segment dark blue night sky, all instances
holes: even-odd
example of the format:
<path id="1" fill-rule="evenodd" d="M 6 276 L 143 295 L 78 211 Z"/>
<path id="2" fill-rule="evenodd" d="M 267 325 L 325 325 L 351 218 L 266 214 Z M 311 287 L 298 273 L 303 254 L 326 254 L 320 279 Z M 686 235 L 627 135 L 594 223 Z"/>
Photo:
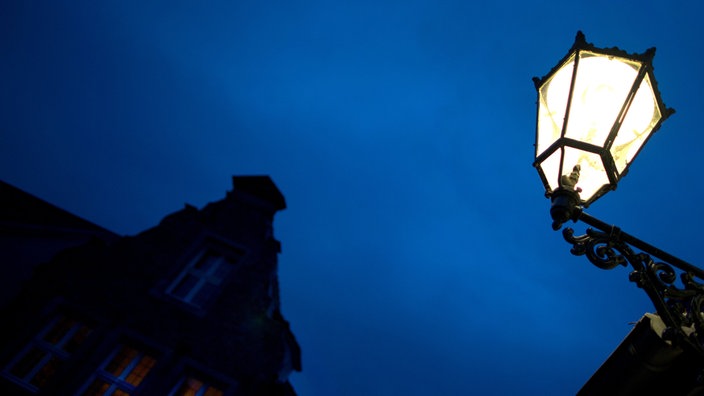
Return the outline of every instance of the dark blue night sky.
<path id="1" fill-rule="evenodd" d="M 698 246 L 704 207 L 699 204 L 704 80 L 702 70 L 704 6 L 697 2 L 536 1 L 532 2 L 468 1 L 104 1 L 43 2 L 11 0 L 0 3 L 0 178 L 120 234 L 135 234 L 187 203 L 200 206 L 223 197 L 233 175 L 269 174 L 287 198 L 288 208 L 276 217 L 275 230 L 284 247 L 279 262 L 283 311 L 303 349 L 303 372 L 291 375 L 300 396 L 355 395 L 573 395 L 610 354 L 644 312 L 653 310 L 646 295 L 629 282 L 626 268 L 605 272 L 570 254 L 568 245 L 550 228 L 549 207 L 536 171 L 532 168 L 536 95 L 531 77 L 545 75 L 568 51 L 579 29 L 598 47 L 618 46 L 635 53 L 656 45 L 655 72 L 665 103 L 677 110 L 643 151 L 620 186 L 592 206 L 589 212 L 689 261 L 704 265 Z"/>

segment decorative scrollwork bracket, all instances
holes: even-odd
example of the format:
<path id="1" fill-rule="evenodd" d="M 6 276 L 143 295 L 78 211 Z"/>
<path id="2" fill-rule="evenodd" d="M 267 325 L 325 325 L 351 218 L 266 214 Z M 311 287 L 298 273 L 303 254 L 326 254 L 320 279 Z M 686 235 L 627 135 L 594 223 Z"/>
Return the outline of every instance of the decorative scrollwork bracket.
<path id="1" fill-rule="evenodd" d="M 673 344 L 692 351 L 704 358 L 704 317 L 702 311 L 704 304 L 704 271 L 662 251 L 579 210 L 574 217 L 593 227 L 587 229 L 585 234 L 576 236 L 572 228 L 563 229 L 563 238 L 572 245 L 571 253 L 578 256 L 584 256 L 593 264 L 602 269 L 608 270 L 621 266 L 631 266 L 632 270 L 628 279 L 645 291 L 653 303 L 658 314 L 667 327 L 662 337 Z"/>

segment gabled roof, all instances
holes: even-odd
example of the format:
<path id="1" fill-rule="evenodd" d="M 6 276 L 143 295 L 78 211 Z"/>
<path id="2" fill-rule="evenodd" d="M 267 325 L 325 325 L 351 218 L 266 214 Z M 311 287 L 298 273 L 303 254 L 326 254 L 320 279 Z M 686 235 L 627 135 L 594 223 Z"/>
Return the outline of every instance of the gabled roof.
<path id="1" fill-rule="evenodd" d="M 108 238 L 117 237 L 117 234 L 56 206 L 5 182 L 0 181 L 0 224 L 5 228 L 39 229 L 61 233 L 74 234 L 91 234 Z"/>

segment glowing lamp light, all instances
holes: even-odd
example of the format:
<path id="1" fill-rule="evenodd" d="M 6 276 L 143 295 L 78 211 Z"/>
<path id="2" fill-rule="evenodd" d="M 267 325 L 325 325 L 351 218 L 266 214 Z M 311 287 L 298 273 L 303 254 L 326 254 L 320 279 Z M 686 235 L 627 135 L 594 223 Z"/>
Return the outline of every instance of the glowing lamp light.
<path id="1" fill-rule="evenodd" d="M 584 35 L 578 31 L 574 45 L 565 58 L 547 75 L 541 79 L 533 78 L 538 92 L 538 107 L 534 165 L 538 171 L 545 188 L 546 196 L 550 197 L 557 191 L 569 191 L 580 206 L 586 207 L 607 192 L 616 188 L 618 182 L 628 171 L 630 165 L 650 137 L 674 111 L 663 104 L 653 73 L 652 60 L 656 49 L 652 48 L 641 54 L 630 54 L 616 48 L 600 49 L 586 42 Z"/>

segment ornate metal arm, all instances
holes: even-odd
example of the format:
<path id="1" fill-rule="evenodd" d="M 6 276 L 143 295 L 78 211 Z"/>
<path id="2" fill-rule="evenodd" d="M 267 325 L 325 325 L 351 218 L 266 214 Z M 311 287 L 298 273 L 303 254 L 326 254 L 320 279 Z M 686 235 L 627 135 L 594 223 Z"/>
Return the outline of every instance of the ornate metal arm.
<path id="1" fill-rule="evenodd" d="M 571 252 L 578 256 L 586 256 L 591 263 L 602 269 L 612 269 L 620 265 L 633 267 L 629 279 L 645 291 L 653 303 L 659 315 L 667 327 L 663 338 L 684 349 L 690 349 L 704 359 L 704 320 L 702 309 L 704 302 L 704 274 L 703 270 L 640 240 L 583 212 L 581 207 L 575 207 L 570 214 L 571 219 L 575 221 L 579 220 L 593 227 L 588 229 L 584 235 L 575 236 L 572 228 L 563 229 L 564 239 L 573 245 Z M 678 274 L 682 286 L 676 286 Z"/>

